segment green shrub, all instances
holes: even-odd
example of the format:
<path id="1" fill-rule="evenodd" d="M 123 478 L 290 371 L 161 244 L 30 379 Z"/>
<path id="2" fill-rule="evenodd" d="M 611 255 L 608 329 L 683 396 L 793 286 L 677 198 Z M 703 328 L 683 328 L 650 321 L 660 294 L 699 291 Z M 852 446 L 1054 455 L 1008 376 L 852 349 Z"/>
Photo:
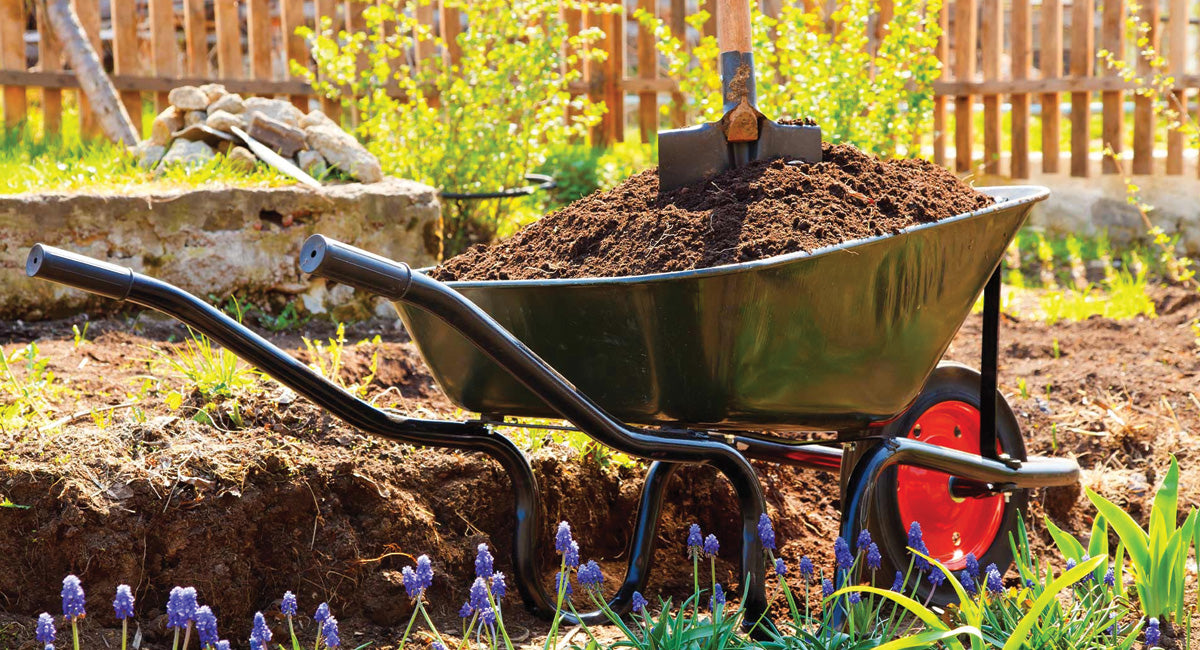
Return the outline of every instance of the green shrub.
<path id="1" fill-rule="evenodd" d="M 879 6 L 871 0 L 850 0 L 832 5 L 836 8 L 826 16 L 823 9 L 805 10 L 803 0 L 783 0 L 778 20 L 761 14 L 754 3 L 753 42 L 758 88 L 758 104 L 763 113 L 774 119 L 785 117 L 817 119 L 828 142 L 847 142 L 878 156 L 917 155 L 920 135 L 931 132 L 933 84 L 941 72 L 935 49 L 940 30 L 936 19 L 942 0 L 896 0 L 893 20 L 885 26 L 878 47 L 872 53 L 869 33 Z M 702 121 L 715 122 L 722 114 L 720 81 L 715 61 L 719 51 L 715 37 L 705 37 L 686 55 L 680 41 L 663 22 L 640 11 L 636 14 L 641 23 L 653 26 L 669 75 L 678 80 L 690 113 Z M 703 11 L 688 18 L 693 27 L 700 27 L 710 16 Z M 837 31 L 826 29 L 827 23 L 839 24 Z"/>
<path id="2" fill-rule="evenodd" d="M 358 112 L 357 134 L 380 160 L 385 172 L 431 184 L 443 190 L 464 193 L 486 192 L 525 184 L 523 176 L 544 164 L 553 144 L 582 138 L 603 113 L 603 106 L 568 93 L 568 84 L 579 77 L 578 62 L 603 55 L 591 47 L 604 34 L 592 28 L 570 37 L 556 0 L 446 0 L 445 7 L 457 9 L 469 25 L 457 38 L 462 57 L 453 67 L 440 56 L 429 56 L 414 64 L 409 59 L 414 42 L 421 41 L 444 49 L 445 43 L 412 17 L 418 1 L 428 5 L 430 0 L 387 0 L 364 8 L 365 32 L 333 32 L 327 19 L 319 32 L 304 28 L 299 31 L 310 41 L 319 76 L 297 65 L 293 68 L 321 93 Z M 445 255 L 456 254 L 471 244 L 492 239 L 512 217 L 513 200 L 447 201 L 442 212 Z"/>

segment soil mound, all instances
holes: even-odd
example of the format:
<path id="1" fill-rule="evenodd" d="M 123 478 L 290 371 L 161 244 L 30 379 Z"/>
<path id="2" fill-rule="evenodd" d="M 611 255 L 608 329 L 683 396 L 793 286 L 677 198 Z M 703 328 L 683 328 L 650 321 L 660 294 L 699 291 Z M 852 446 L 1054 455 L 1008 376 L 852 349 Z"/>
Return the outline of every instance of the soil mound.
<path id="1" fill-rule="evenodd" d="M 612 190 L 588 196 L 528 226 L 510 238 L 489 247 L 479 245 L 444 263 L 431 273 L 439 280 L 496 280 L 626 276 L 704 268 L 755 260 L 893 232 L 916 224 L 930 222 L 986 207 L 993 199 L 969 187 L 945 169 L 923 160 L 879 160 L 848 145 L 825 145 L 821 163 L 788 165 L 781 159 L 754 163 L 725 173 L 704 182 L 660 195 L 657 169 L 639 173 Z"/>

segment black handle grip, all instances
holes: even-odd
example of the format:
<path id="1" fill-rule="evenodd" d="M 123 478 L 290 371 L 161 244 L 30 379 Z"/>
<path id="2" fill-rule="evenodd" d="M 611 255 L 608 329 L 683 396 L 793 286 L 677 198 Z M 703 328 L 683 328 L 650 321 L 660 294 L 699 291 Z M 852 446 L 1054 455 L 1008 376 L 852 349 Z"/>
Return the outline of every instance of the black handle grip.
<path id="1" fill-rule="evenodd" d="M 302 247 L 300 255 L 300 267 L 304 272 L 341 283 L 393 300 L 401 300 L 409 290 L 412 280 L 412 272 L 407 264 L 396 262 L 326 237 L 318 233 L 308 238 Z"/>
<path id="2" fill-rule="evenodd" d="M 39 243 L 32 248 L 26 262 L 26 276 L 44 279 L 107 297 L 116 300 L 125 300 L 129 295 L 134 283 L 136 274 L 132 270 L 61 249 Z"/>

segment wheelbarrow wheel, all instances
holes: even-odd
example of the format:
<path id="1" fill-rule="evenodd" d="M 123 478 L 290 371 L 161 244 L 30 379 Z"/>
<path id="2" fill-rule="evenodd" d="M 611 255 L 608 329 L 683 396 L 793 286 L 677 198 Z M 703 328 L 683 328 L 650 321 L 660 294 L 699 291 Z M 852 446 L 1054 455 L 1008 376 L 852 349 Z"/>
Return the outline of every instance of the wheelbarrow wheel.
<path id="1" fill-rule="evenodd" d="M 877 484 L 867 526 L 880 548 L 883 561 L 877 580 L 889 586 L 897 569 L 907 574 L 912 556 L 907 549 L 907 533 L 913 521 L 918 521 L 931 556 L 956 573 L 966 566 L 966 556 L 973 552 L 982 570 L 994 562 L 1004 573 L 1013 561 L 1009 539 L 1028 503 L 1028 490 L 979 498 L 955 498 L 949 491 L 950 474 L 902 465 L 884 471 Z M 980 374 L 972 368 L 945 361 L 937 367 L 910 408 L 886 428 L 885 435 L 911 438 L 958 450 L 979 453 L 979 398 Z M 1004 397 L 997 393 L 997 448 L 1017 459 L 1026 460 L 1026 452 L 1018 423 Z M 933 595 L 932 602 L 942 606 L 957 599 L 951 587 L 944 584 Z M 927 576 L 921 576 L 917 593 L 922 601 L 929 597 L 932 586 Z"/>

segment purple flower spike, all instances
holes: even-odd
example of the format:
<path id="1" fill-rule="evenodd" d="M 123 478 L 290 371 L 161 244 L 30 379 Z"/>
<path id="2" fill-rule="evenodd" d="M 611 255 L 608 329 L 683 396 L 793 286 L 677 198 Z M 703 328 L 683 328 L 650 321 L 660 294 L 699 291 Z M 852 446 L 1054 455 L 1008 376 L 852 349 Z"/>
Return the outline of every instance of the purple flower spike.
<path id="1" fill-rule="evenodd" d="M 494 599 L 498 601 L 506 596 L 507 591 L 506 586 L 505 576 L 503 572 L 495 572 L 492 577 L 491 584 L 491 589 Z"/>
<path id="2" fill-rule="evenodd" d="M 257 611 L 254 618 L 250 640 L 254 641 L 257 640 L 265 647 L 269 644 L 273 637 L 273 635 L 268 626 L 262 613 Z"/>
<path id="3" fill-rule="evenodd" d="M 564 575 L 564 572 L 557 572 L 555 580 L 556 590 L 562 590 L 565 596 L 570 596 L 574 592 L 569 577 L 569 573 Z"/>
<path id="4" fill-rule="evenodd" d="M 322 624 L 331 617 L 331 612 L 328 604 L 323 602 L 318 607 L 312 618 L 319 624 Z"/>
<path id="5" fill-rule="evenodd" d="M 266 650 L 261 642 L 254 638 L 249 638 L 249 644 L 250 650 Z"/>
<path id="6" fill-rule="evenodd" d="M 941 586 L 946 581 L 946 575 L 939 570 L 935 570 L 930 573 L 929 578 L 930 583 L 935 589 Z"/>
<path id="7" fill-rule="evenodd" d="M 572 540 L 569 545 L 567 550 L 564 554 L 565 565 L 569 568 L 578 568 L 580 563 L 579 552 L 579 547 L 576 541 Z"/>
<path id="8" fill-rule="evenodd" d="M 567 521 L 561 521 L 558 526 L 555 537 L 555 548 L 557 553 L 562 554 L 566 552 L 570 546 L 572 541 L 572 536 L 570 527 Z"/>
<path id="9" fill-rule="evenodd" d="M 775 572 L 777 576 L 787 576 L 787 567 L 785 561 L 781 558 L 777 558 L 774 566 Z"/>
<path id="10" fill-rule="evenodd" d="M 978 591 L 978 587 L 973 577 L 968 569 L 964 569 L 960 574 L 960 582 L 965 592 L 971 596 L 977 595 Z"/>
<path id="11" fill-rule="evenodd" d="M 587 589 L 599 590 L 603 582 L 603 574 L 598 564 L 594 560 L 590 560 L 578 570 L 578 579 L 580 584 Z"/>
<path id="12" fill-rule="evenodd" d="M 494 559 L 486 543 L 480 543 L 477 548 L 477 555 L 475 561 L 475 570 L 477 576 L 489 580 L 494 572 Z"/>
<path id="13" fill-rule="evenodd" d="M 699 552 L 703 545 L 703 537 L 701 529 L 698 524 L 694 523 L 690 525 L 687 540 L 687 545 L 690 550 Z"/>
<path id="14" fill-rule="evenodd" d="M 171 590 L 167 606 L 168 621 L 167 627 L 171 629 L 181 629 L 186 627 L 194 618 L 196 607 L 196 593 L 193 587 L 184 588 L 176 586 Z"/>
<path id="15" fill-rule="evenodd" d="M 282 599 L 281 606 L 281 613 L 288 617 L 296 616 L 298 609 L 296 596 L 290 591 L 286 591 Z"/>
<path id="16" fill-rule="evenodd" d="M 715 610 L 720 606 L 723 606 L 726 602 L 726 597 L 722 587 L 719 583 L 714 585 L 713 595 L 710 599 L 710 609 Z"/>
<path id="17" fill-rule="evenodd" d="M 434 641 L 431 646 L 432 650 L 447 650 L 445 645 L 439 642 Z"/>
<path id="18" fill-rule="evenodd" d="M 719 549 L 719 542 L 717 538 L 714 534 L 710 534 L 704 539 L 703 550 L 706 555 L 710 557 L 714 557 L 717 556 Z"/>
<path id="19" fill-rule="evenodd" d="M 1161 637 L 1160 624 L 1157 618 L 1150 618 L 1144 632 L 1145 636 L 1145 646 L 1150 647 L 1157 646 Z"/>
<path id="20" fill-rule="evenodd" d="M 494 628 L 496 624 L 497 620 L 495 612 L 492 607 L 487 607 L 480 611 L 480 619 L 488 628 Z"/>
<path id="21" fill-rule="evenodd" d="M 85 608 L 85 595 L 80 582 L 79 578 L 74 575 L 68 575 L 63 581 L 63 585 L 61 594 L 62 598 L 63 616 L 72 621 L 82 618 L 86 615 Z"/>
<path id="22" fill-rule="evenodd" d="M 965 570 L 970 573 L 972 578 L 976 579 L 980 577 L 980 567 L 977 559 L 974 553 L 967 553 L 964 559 L 965 563 Z"/>
<path id="23" fill-rule="evenodd" d="M 757 531 L 764 550 L 776 550 L 776 541 L 774 529 L 770 517 L 765 513 L 761 513 L 757 527 Z"/>
<path id="24" fill-rule="evenodd" d="M 1115 587 L 1115 574 L 1113 568 L 1110 566 L 1104 576 L 1103 580 L 1104 584 L 1108 587 Z"/>
<path id="25" fill-rule="evenodd" d="M 924 543 L 921 528 L 918 522 L 912 521 L 908 534 L 908 546 L 913 549 L 925 555 L 929 554 L 928 549 Z M 929 571 L 931 567 L 929 561 L 917 554 L 914 559 L 914 566 L 921 572 Z"/>
<path id="26" fill-rule="evenodd" d="M 856 540 L 856 545 L 855 550 L 860 553 L 867 549 L 872 543 L 872 539 L 868 530 L 864 528 L 859 534 Z"/>
<path id="27" fill-rule="evenodd" d="M 823 597 L 827 597 L 831 596 L 835 592 L 834 587 L 832 582 L 828 578 L 822 579 L 821 588 Z"/>
<path id="28" fill-rule="evenodd" d="M 891 587 L 891 591 L 899 593 L 902 591 L 904 583 L 904 575 L 902 571 L 896 570 L 894 581 Z"/>
<path id="29" fill-rule="evenodd" d="M 125 620 L 133 617 L 134 613 L 134 598 L 130 586 L 126 585 L 119 585 L 116 591 L 116 595 L 113 602 L 115 617 L 119 620 Z"/>
<path id="30" fill-rule="evenodd" d="M 850 550 L 848 542 L 843 537 L 838 537 L 835 541 L 835 555 L 838 566 L 843 569 L 848 570 L 854 565 L 854 557 Z"/>
<path id="31" fill-rule="evenodd" d="M 800 561 L 799 566 L 799 570 L 802 577 L 807 581 L 811 580 L 814 574 L 814 567 L 811 559 L 807 556 L 803 556 Z"/>
<path id="32" fill-rule="evenodd" d="M 230 642 L 227 640 L 219 640 L 215 646 L 215 650 L 230 650 Z"/>
<path id="33" fill-rule="evenodd" d="M 464 602 L 458 613 L 459 617 L 465 619 L 471 617 L 474 611 L 471 606 L 469 602 Z"/>
<path id="34" fill-rule="evenodd" d="M 211 609 L 207 606 L 200 606 L 195 611 L 195 628 L 197 632 L 201 648 L 208 646 L 213 646 L 218 642 L 217 620 Z"/>
<path id="35" fill-rule="evenodd" d="M 639 592 L 635 591 L 632 597 L 632 611 L 636 613 L 642 612 L 647 607 L 647 602 L 643 595 Z"/>
<path id="36" fill-rule="evenodd" d="M 876 543 L 870 542 L 867 548 L 866 562 L 869 569 L 873 571 L 881 569 L 882 559 L 880 551 Z"/>
<path id="37" fill-rule="evenodd" d="M 993 565 L 988 567 L 986 578 L 986 586 L 989 592 L 993 594 L 998 594 L 1003 592 L 1003 583 L 1002 576 L 997 568 Z"/>
<path id="38" fill-rule="evenodd" d="M 861 600 L 861 594 L 858 592 L 851 592 L 848 597 L 849 603 L 852 605 L 858 604 Z"/>
<path id="39" fill-rule="evenodd" d="M 48 613 L 43 612 L 39 616 L 36 628 L 36 640 L 42 644 L 52 644 L 56 638 L 56 630 L 53 617 Z"/>
<path id="40" fill-rule="evenodd" d="M 470 589 L 469 594 L 469 603 L 474 611 L 481 611 L 489 606 L 488 593 L 488 589 L 487 584 L 483 578 L 477 577 Z"/>
<path id="41" fill-rule="evenodd" d="M 338 621 L 331 615 L 323 624 L 321 629 L 326 647 L 331 648 L 336 648 L 340 647 L 340 641 Z"/>

